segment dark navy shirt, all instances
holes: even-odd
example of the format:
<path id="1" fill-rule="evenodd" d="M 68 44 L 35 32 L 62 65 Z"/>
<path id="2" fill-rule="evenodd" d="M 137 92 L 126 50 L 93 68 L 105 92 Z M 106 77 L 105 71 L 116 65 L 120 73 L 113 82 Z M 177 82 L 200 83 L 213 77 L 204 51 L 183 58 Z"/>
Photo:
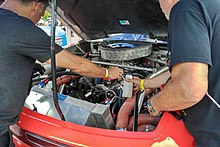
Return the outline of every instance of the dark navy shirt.
<path id="1" fill-rule="evenodd" d="M 42 62 L 47 61 L 50 57 L 50 37 L 43 31 L 34 24 L 28 19 L 20 16 L 10 11 L 0 8 L 0 71 L 0 135 L 7 131 L 9 125 L 16 123 L 18 120 L 19 113 L 20 113 L 24 104 L 25 98 L 27 97 L 28 87 L 30 81 L 33 68 L 36 59 Z M 57 53 L 63 49 L 57 45 L 55 47 Z"/>
<path id="2" fill-rule="evenodd" d="M 171 12 L 169 23 L 169 46 L 171 53 L 171 67 L 176 64 L 184 62 L 199 62 L 204 63 L 209 65 L 208 86 L 208 91 L 211 96 L 220 104 L 220 0 L 180 0 L 173 8 Z M 220 147 L 220 110 L 206 95 L 199 103 L 194 106 L 190 108 L 185 110 L 187 115 L 185 119 L 185 124 L 190 133 L 194 136 L 198 147 Z"/>

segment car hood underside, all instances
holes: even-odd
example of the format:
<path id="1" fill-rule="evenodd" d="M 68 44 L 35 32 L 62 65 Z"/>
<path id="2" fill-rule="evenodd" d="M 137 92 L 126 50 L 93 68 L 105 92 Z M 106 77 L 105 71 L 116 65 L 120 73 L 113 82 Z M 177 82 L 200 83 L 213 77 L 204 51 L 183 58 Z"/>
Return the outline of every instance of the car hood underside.
<path id="1" fill-rule="evenodd" d="M 58 3 L 58 15 L 64 19 L 69 23 L 68 25 L 81 37 L 85 39 L 94 39 L 103 38 L 108 36 L 108 34 L 121 33 L 151 34 L 156 35 L 162 35 L 166 34 L 167 30 L 167 21 L 165 17 L 160 8 L 158 0 L 97 0 L 58 0 L 57 5 Z"/>

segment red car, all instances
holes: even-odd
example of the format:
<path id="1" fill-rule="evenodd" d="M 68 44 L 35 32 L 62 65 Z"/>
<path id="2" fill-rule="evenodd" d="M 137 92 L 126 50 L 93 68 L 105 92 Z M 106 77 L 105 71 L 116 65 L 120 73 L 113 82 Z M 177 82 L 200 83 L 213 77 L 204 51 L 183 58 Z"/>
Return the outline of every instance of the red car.
<path id="1" fill-rule="evenodd" d="M 13 139 L 16 146 L 45 146 L 104 147 L 120 146 L 122 147 L 173 146 L 190 147 L 195 145 L 192 137 L 185 128 L 182 120 L 178 113 L 163 113 L 161 117 L 151 118 L 147 112 L 146 103 L 147 99 L 162 90 L 164 85 L 150 92 L 146 91 L 137 96 L 132 99 L 125 96 L 125 81 L 121 81 L 102 78 L 90 78 L 81 76 L 69 71 L 68 69 L 57 69 L 58 102 L 65 120 L 61 120 L 54 104 L 51 82 L 51 72 L 47 68 L 44 75 L 33 79 L 33 86 L 29 96 L 27 98 L 18 123 L 10 128 L 13 134 Z M 168 50 L 166 41 L 167 21 L 160 8 L 158 0 L 86 0 L 80 1 L 72 0 L 58 1 L 58 17 L 62 23 L 66 25 L 82 39 L 77 45 L 71 46 L 67 49 L 76 54 L 89 59 L 95 63 L 105 67 L 116 66 L 123 68 L 125 75 L 137 76 L 141 78 L 147 77 L 152 78 L 168 70 Z M 139 102 L 135 107 L 135 100 Z"/>

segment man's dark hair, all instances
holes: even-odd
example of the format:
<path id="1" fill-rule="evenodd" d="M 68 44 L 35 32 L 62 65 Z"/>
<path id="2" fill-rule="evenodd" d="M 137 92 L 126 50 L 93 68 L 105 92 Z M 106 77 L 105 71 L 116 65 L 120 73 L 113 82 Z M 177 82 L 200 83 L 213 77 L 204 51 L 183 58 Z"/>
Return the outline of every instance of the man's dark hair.
<path id="1" fill-rule="evenodd" d="M 0 0 L 0 3 L 6 1 L 4 0 Z"/>
<path id="2" fill-rule="evenodd" d="M 42 3 L 46 6 L 50 5 L 49 4 L 49 0 L 37 0 L 37 1 Z"/>
<path id="3" fill-rule="evenodd" d="M 19 0 L 20 2 L 27 5 L 33 2 L 41 2 L 46 8 L 49 4 L 49 0 Z"/>

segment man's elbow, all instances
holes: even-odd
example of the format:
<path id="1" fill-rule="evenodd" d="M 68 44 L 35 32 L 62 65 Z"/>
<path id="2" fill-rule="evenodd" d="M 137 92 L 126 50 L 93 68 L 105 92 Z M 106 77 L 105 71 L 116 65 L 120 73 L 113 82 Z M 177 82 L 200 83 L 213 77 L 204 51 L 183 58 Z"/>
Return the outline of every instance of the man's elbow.
<path id="1" fill-rule="evenodd" d="M 207 84 L 203 83 L 205 84 L 195 84 L 190 86 L 186 86 L 184 92 L 185 97 L 184 95 L 184 97 L 190 101 L 190 103 L 195 104 L 201 101 L 206 93 L 208 87 Z"/>

